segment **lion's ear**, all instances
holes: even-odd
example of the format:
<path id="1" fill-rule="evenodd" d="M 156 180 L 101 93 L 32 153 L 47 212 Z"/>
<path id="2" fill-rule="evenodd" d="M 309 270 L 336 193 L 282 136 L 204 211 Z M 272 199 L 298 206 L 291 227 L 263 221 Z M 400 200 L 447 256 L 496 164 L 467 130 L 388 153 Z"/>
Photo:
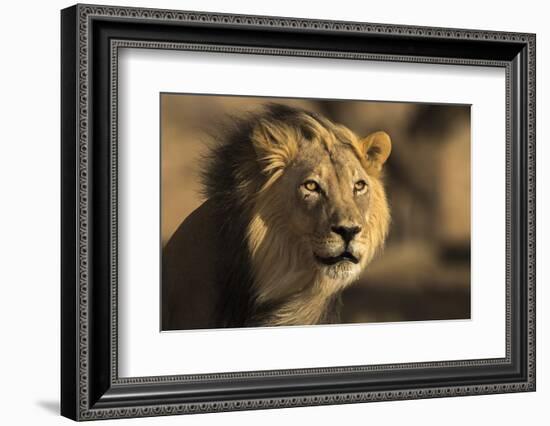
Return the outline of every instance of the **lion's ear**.
<path id="1" fill-rule="evenodd" d="M 260 120 L 252 132 L 251 140 L 258 160 L 264 173 L 271 174 L 277 171 L 282 171 L 291 160 L 297 151 L 297 139 L 292 129 L 280 123 L 274 123 L 267 120 Z"/>
<path id="2" fill-rule="evenodd" d="M 378 131 L 369 135 L 361 140 L 361 146 L 362 152 L 367 161 L 369 171 L 377 175 L 381 170 L 383 165 L 388 158 L 391 152 L 391 138 L 386 132 Z"/>

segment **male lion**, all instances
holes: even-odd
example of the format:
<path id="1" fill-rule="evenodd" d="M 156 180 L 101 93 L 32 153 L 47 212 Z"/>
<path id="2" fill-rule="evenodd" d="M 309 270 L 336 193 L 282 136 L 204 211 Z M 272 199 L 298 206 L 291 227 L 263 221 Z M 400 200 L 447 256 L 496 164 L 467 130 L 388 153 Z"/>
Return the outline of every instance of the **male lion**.
<path id="1" fill-rule="evenodd" d="M 223 142 L 212 150 L 204 175 L 206 201 L 181 224 L 164 249 L 162 263 L 162 330 L 204 328 L 316 324 L 338 322 L 340 292 L 355 280 L 383 244 L 388 231 L 390 216 L 380 172 L 391 151 L 390 136 L 380 131 L 361 139 L 347 128 L 310 112 L 271 103 L 260 112 L 236 121 L 230 130 L 226 129 Z"/>

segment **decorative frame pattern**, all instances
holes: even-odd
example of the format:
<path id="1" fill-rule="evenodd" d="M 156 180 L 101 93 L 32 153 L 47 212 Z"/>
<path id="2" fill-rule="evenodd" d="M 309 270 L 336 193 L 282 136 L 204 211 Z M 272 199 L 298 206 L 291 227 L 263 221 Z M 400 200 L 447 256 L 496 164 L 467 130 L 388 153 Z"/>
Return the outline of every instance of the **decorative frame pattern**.
<path id="1" fill-rule="evenodd" d="M 64 73 L 73 76 L 62 95 L 65 118 L 74 118 L 74 123 L 63 128 L 63 176 L 75 179 L 71 184 L 64 184 L 63 212 L 74 213 L 74 224 L 63 226 L 63 269 L 62 328 L 63 362 L 62 385 L 62 414 L 80 420 L 299 406 L 527 391 L 535 390 L 535 36 L 531 34 L 315 20 L 81 5 L 63 11 L 62 45 Z M 461 361 L 273 371 L 184 376 L 169 376 L 120 379 L 117 372 L 117 166 L 117 91 L 118 49 L 125 47 L 307 56 L 348 59 L 435 63 L 505 67 L 506 73 L 506 164 L 506 278 L 506 358 Z M 294 48 L 239 46 L 163 40 L 156 41 L 127 38 L 109 38 L 109 46 L 108 82 L 94 85 L 92 63 L 95 59 L 92 29 L 94 21 L 139 23 L 143 26 L 165 24 L 233 28 L 273 29 L 295 33 L 313 31 L 321 33 L 411 39 L 410 43 L 433 40 L 457 43 L 500 43 L 522 51 L 520 60 L 513 55 L 487 59 L 483 57 L 452 57 Z M 250 378 L 322 376 L 337 374 L 416 369 L 443 369 L 456 367 L 511 366 L 518 354 L 513 354 L 514 348 L 526 356 L 517 380 L 502 382 L 424 387 L 404 387 L 388 390 L 337 392 L 320 392 L 309 395 L 275 395 L 264 398 L 219 398 L 208 401 L 137 400 L 128 389 L 187 383 L 208 383 L 216 385 L 225 380 Z M 97 331 L 97 315 L 91 311 L 94 272 L 93 268 L 95 244 L 92 229 L 98 196 L 90 158 L 94 156 L 92 144 L 93 132 L 91 120 L 97 89 L 109 98 L 109 181 L 108 208 L 110 232 L 108 246 L 101 249 L 109 252 L 109 310 L 101 331 Z M 524 271 L 515 277 L 511 258 L 518 247 L 525 252 Z M 518 298 L 518 288 L 512 288 L 512 280 L 522 279 L 522 313 L 512 307 L 512 301 Z M 524 205 L 520 206 L 523 218 L 513 214 L 512 191 L 519 191 Z M 513 344 L 518 330 L 513 329 L 520 315 L 525 321 L 521 345 Z M 108 340 L 109 356 L 95 354 L 94 341 Z M 106 371 L 107 375 L 95 383 L 92 376 Z M 525 129 L 510 125 L 516 116 Z M 90 358 L 101 359 L 94 364 Z M 519 167 L 513 159 L 523 163 Z M 512 144 L 517 139 L 521 146 Z"/>

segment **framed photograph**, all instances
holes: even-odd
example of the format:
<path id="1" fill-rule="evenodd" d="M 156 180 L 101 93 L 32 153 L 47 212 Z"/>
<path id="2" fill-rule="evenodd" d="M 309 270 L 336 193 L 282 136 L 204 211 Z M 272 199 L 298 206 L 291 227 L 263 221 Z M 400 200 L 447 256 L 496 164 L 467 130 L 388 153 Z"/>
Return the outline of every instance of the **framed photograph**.
<path id="1" fill-rule="evenodd" d="M 61 11 L 62 85 L 62 342 L 61 413 L 69 419 L 84 420 L 471 395 L 535 390 L 535 34 L 531 34 L 86 5 L 77 5 Z"/>

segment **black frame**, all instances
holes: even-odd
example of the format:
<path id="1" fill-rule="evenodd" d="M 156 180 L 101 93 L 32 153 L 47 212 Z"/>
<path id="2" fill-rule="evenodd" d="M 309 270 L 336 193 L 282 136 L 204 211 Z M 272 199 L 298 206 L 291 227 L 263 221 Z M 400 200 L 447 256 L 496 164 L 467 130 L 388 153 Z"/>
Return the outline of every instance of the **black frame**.
<path id="1" fill-rule="evenodd" d="M 76 5 L 61 12 L 62 84 L 61 151 L 62 169 L 61 404 L 61 414 L 75 420 L 237 410 L 524 391 L 535 391 L 535 35 L 528 34 L 312 20 L 83 5 Z M 355 60 L 376 60 L 493 66 L 506 68 L 507 138 L 507 230 L 507 348 L 506 358 L 372 366 L 331 367 L 316 369 L 211 374 L 207 375 L 119 378 L 117 365 L 116 280 L 117 202 L 116 135 L 117 51 L 123 47 L 227 51 L 237 53 L 331 57 Z"/>

